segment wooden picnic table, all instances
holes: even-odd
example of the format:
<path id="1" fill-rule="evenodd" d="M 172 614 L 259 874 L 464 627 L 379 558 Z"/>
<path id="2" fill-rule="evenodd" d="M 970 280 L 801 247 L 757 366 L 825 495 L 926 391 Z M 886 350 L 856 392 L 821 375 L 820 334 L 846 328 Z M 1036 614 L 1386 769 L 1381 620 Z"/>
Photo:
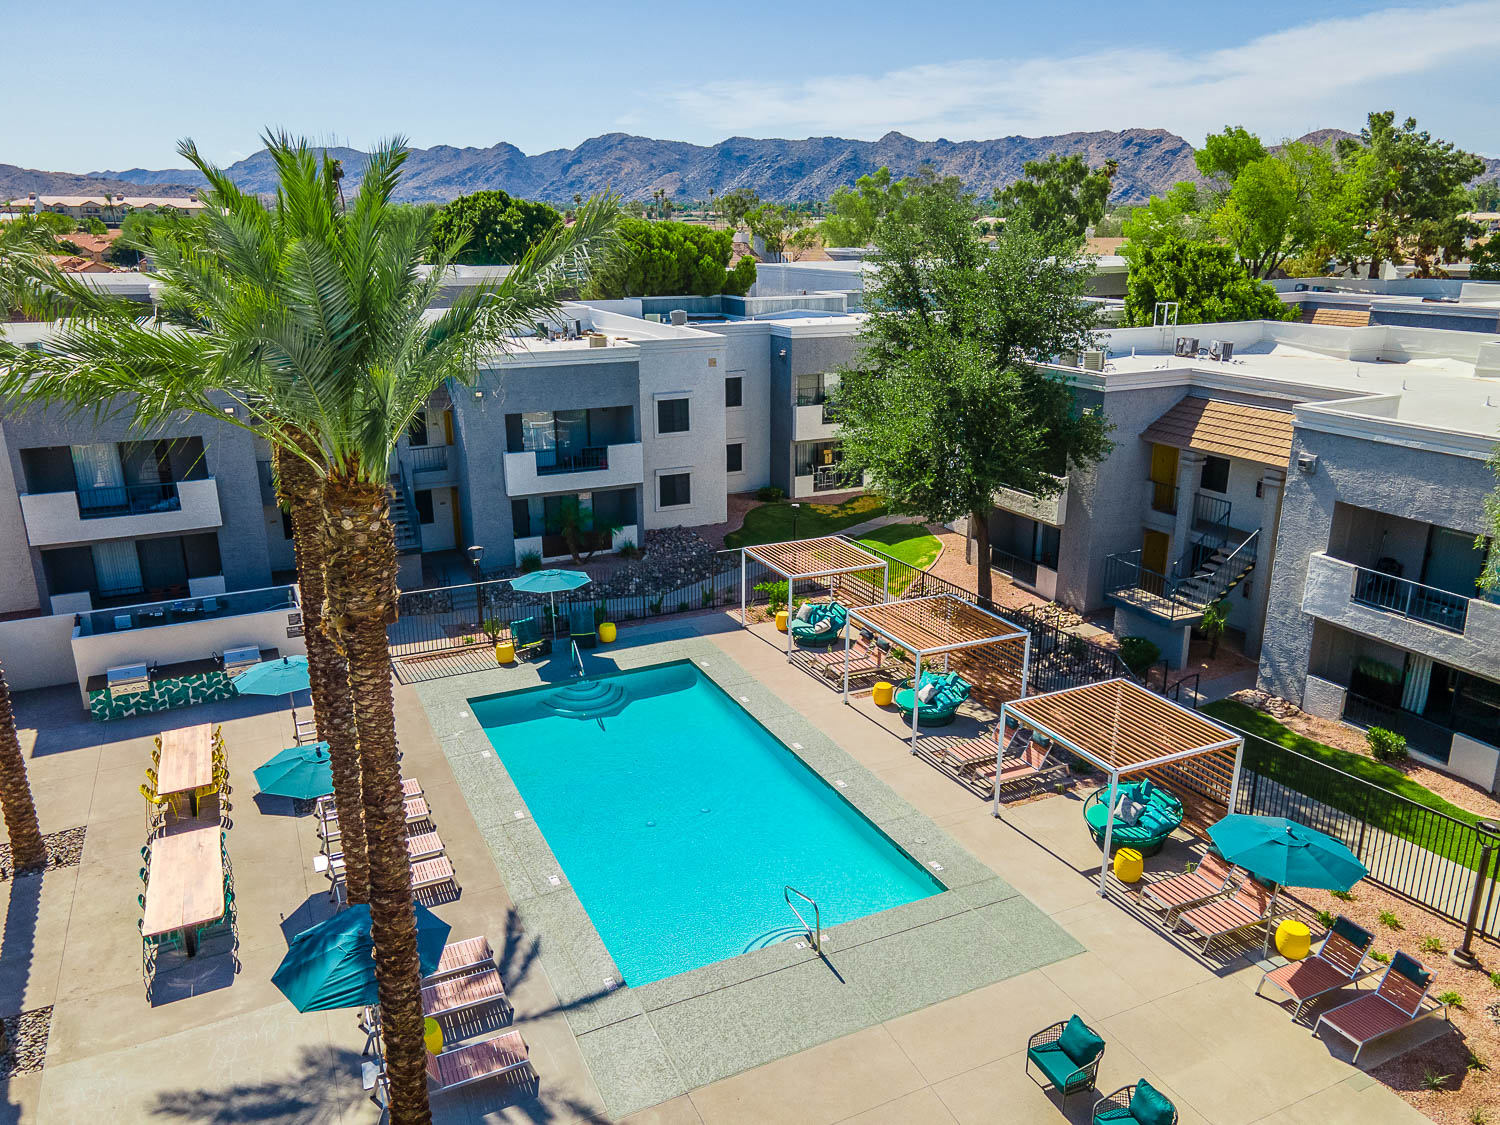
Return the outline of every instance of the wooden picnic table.
<path id="1" fill-rule="evenodd" d="M 147 938 L 183 930 L 188 957 L 195 953 L 194 928 L 222 917 L 225 911 L 224 874 L 220 827 L 213 825 L 176 832 L 155 838 L 151 843 L 150 879 L 146 890 L 142 934 Z"/>
<path id="2" fill-rule="evenodd" d="M 157 792 L 160 797 L 185 792 L 189 795 L 193 814 L 197 811 L 196 791 L 213 783 L 213 745 L 212 728 L 209 723 L 163 731 L 160 758 L 157 767 Z"/>

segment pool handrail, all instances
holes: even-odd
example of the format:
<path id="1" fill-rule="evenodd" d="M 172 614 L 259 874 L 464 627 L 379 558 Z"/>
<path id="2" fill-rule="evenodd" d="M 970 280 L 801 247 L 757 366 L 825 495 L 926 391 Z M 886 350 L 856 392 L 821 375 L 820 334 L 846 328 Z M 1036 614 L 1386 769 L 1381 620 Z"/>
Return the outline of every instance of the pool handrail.
<path id="1" fill-rule="evenodd" d="M 816 901 L 806 894 L 788 885 L 784 885 L 784 898 L 787 904 L 809 935 L 813 949 L 821 954 L 821 929 L 820 910 Z M 815 922 L 813 927 L 809 927 L 803 916 L 791 900 L 793 893 L 813 907 Z"/>

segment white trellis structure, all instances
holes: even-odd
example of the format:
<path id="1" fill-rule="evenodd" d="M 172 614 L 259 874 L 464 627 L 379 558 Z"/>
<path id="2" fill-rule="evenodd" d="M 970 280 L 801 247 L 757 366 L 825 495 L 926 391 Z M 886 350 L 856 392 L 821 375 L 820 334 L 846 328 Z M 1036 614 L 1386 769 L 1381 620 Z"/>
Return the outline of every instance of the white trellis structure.
<path id="1" fill-rule="evenodd" d="M 889 566 L 883 558 L 844 538 L 830 536 L 747 547 L 741 550 L 741 627 L 748 626 L 748 594 L 747 583 L 748 561 L 751 557 L 788 582 L 787 602 L 788 610 L 794 603 L 796 581 L 838 577 L 879 571 L 882 597 L 889 599 Z M 792 636 L 789 622 L 786 645 L 788 662 L 792 661 Z"/>

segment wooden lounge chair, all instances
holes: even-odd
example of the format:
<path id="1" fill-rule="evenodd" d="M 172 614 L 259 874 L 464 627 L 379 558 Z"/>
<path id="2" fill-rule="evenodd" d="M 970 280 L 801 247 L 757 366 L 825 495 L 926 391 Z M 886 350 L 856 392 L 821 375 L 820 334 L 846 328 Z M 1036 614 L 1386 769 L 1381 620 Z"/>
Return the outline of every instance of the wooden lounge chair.
<path id="1" fill-rule="evenodd" d="M 1365 959 L 1373 943 L 1373 935 L 1340 915 L 1326 936 L 1318 951 L 1308 958 L 1265 972 L 1256 989 L 1256 995 L 1268 981 L 1296 1001 L 1291 1019 L 1296 1020 L 1305 1004 L 1319 997 L 1354 984 L 1375 970 L 1364 971 Z"/>
<path id="2" fill-rule="evenodd" d="M 423 796 L 424 791 L 419 781 L 412 778 L 403 778 L 403 796 L 406 798 L 418 797 Z"/>
<path id="3" fill-rule="evenodd" d="M 494 967 L 494 952 L 484 935 L 445 945 L 436 968 L 424 978 L 424 983 L 430 983 L 447 977 L 470 972 L 476 969 Z"/>
<path id="4" fill-rule="evenodd" d="M 478 1008 L 491 1007 L 502 1007 L 507 1013 L 511 1010 L 500 974 L 497 969 L 490 967 L 440 980 L 422 987 L 421 994 L 424 1016 L 435 1018 L 448 1016 Z"/>
<path id="5" fill-rule="evenodd" d="M 531 1068 L 527 1046 L 519 1032 L 512 1031 L 496 1037 L 434 1055 L 428 1054 L 427 1071 L 429 1079 L 438 1090 L 449 1090 L 476 1082 Z"/>
<path id="6" fill-rule="evenodd" d="M 451 884 L 456 891 L 459 887 L 451 861 L 445 855 L 431 859 L 415 862 L 411 866 L 412 889 L 417 890 L 429 887 Z"/>
<path id="7" fill-rule="evenodd" d="M 933 754 L 942 763 L 961 775 L 974 772 L 983 768 L 986 762 L 990 767 L 985 778 L 992 778 L 998 749 L 998 726 L 992 725 L 979 737 L 940 747 Z"/>
<path id="8" fill-rule="evenodd" d="M 1446 1004 L 1425 1007 L 1433 974 L 1407 954 L 1397 952 L 1393 958 L 1376 990 L 1321 1014 L 1312 1031 L 1316 1036 L 1324 1023 L 1356 1046 L 1353 1062 L 1357 1065 L 1360 1052 L 1369 1043 L 1441 1011 L 1446 1018 Z"/>
<path id="9" fill-rule="evenodd" d="M 1265 927 L 1283 911 L 1278 907 L 1275 894 L 1248 877 L 1226 898 L 1209 901 L 1181 912 L 1176 920 L 1176 925 L 1186 927 L 1190 935 L 1204 939 L 1202 951 L 1206 954 L 1214 943 L 1228 938 L 1242 931 L 1256 927 Z"/>
<path id="10" fill-rule="evenodd" d="M 1233 893 L 1246 876 L 1244 871 L 1227 863 L 1215 853 L 1207 852 L 1193 870 L 1143 884 L 1141 894 L 1144 905 L 1165 912 L 1165 924 L 1171 929 L 1177 915 L 1184 910 Z"/>
<path id="11" fill-rule="evenodd" d="M 325 842 L 331 842 L 342 837 L 338 818 L 331 801 L 326 804 L 320 803 L 319 808 L 320 821 L 318 830 Z M 406 823 L 410 825 L 416 823 L 426 823 L 430 821 L 430 813 L 424 797 L 419 796 L 405 799 L 403 805 Z"/>
<path id="12" fill-rule="evenodd" d="M 884 654 L 874 643 L 861 638 L 854 641 L 848 649 L 848 673 L 851 680 L 877 673 L 881 670 Z M 845 648 L 835 645 L 826 652 L 811 654 L 812 663 L 824 676 L 837 681 L 842 679 L 845 672 Z"/>

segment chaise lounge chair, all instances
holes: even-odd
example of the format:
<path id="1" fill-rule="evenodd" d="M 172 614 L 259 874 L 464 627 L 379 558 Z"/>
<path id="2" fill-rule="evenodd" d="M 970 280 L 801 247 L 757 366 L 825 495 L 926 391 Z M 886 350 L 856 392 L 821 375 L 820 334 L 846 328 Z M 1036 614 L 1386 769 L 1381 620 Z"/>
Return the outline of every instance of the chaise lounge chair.
<path id="1" fill-rule="evenodd" d="M 333 801 L 328 798 L 320 799 L 318 807 L 318 833 L 327 844 L 341 838 L 341 831 L 339 821 Z M 419 796 L 405 799 L 403 803 L 404 814 L 407 825 L 426 823 L 430 821 L 430 812 L 424 797 Z"/>
<path id="2" fill-rule="evenodd" d="M 1267 982 L 1279 988 L 1295 1001 L 1292 1019 L 1297 1020 L 1303 1006 L 1316 998 L 1352 985 L 1377 970 L 1364 970 L 1365 959 L 1373 943 L 1373 934 L 1340 915 L 1334 922 L 1318 951 L 1306 959 L 1266 971 L 1257 986 L 1256 995 Z"/>
<path id="3" fill-rule="evenodd" d="M 597 627 L 595 621 L 595 611 L 593 605 L 575 605 L 569 611 L 569 625 L 570 639 L 582 648 L 595 648 L 597 641 Z"/>
<path id="4" fill-rule="evenodd" d="M 847 649 L 847 669 L 850 680 L 876 674 L 881 670 L 885 654 L 874 641 L 861 634 Z M 816 654 L 811 657 L 814 666 L 826 677 L 841 681 L 846 669 L 846 649 L 842 646 L 832 646 L 827 652 Z"/>
<path id="5" fill-rule="evenodd" d="M 1096 1102 L 1092 1117 L 1093 1125 L 1176 1125 L 1179 1115 L 1174 1105 L 1145 1079 L 1141 1078 L 1137 1083 L 1122 1088 Z"/>
<path id="6" fill-rule="evenodd" d="M 429 1079 L 438 1090 L 449 1090 L 483 1080 L 531 1069 L 527 1045 L 519 1032 L 511 1031 L 497 1037 L 446 1051 L 438 1055 L 428 1054 L 427 1071 Z"/>
<path id="7" fill-rule="evenodd" d="M 1375 991 L 1334 1008 L 1320 1016 L 1313 1029 L 1314 1036 L 1325 1024 L 1356 1046 L 1353 1062 L 1357 1065 L 1360 1053 L 1367 1044 L 1440 1011 L 1446 1017 L 1447 1006 L 1440 1003 L 1424 1010 L 1433 974 L 1407 954 L 1397 951 Z"/>
<path id="8" fill-rule="evenodd" d="M 422 980 L 424 984 L 435 982 L 444 978 L 494 966 L 494 952 L 484 935 L 445 945 L 436 968 Z"/>
<path id="9" fill-rule="evenodd" d="M 1157 854 L 1171 834 L 1181 825 L 1184 813 L 1180 799 L 1147 778 L 1136 783 L 1118 786 L 1115 792 L 1115 813 L 1110 837 L 1112 849 L 1123 846 L 1136 849 L 1146 856 Z M 1084 816 L 1096 844 L 1103 845 L 1107 820 L 1111 819 L 1109 810 L 1110 788 L 1107 784 L 1089 796 L 1084 805 Z M 1122 797 L 1145 806 L 1134 824 L 1127 824 L 1118 814 Z"/>
<path id="10" fill-rule="evenodd" d="M 1275 893 L 1250 878 L 1246 878 L 1229 897 L 1209 901 L 1181 912 L 1176 921 L 1176 926 L 1185 926 L 1190 936 L 1203 938 L 1202 951 L 1206 954 L 1213 944 L 1246 930 L 1258 927 L 1266 927 L 1268 944 L 1270 923 L 1287 911 L 1278 905 Z"/>
<path id="11" fill-rule="evenodd" d="M 1171 929 L 1177 914 L 1184 910 L 1232 893 L 1246 876 L 1244 871 L 1225 862 L 1219 855 L 1211 851 L 1206 852 L 1193 871 L 1171 876 L 1142 884 L 1141 894 L 1144 905 L 1164 912 L 1166 925 Z"/>
<path id="12" fill-rule="evenodd" d="M 551 639 L 544 636 L 540 623 L 535 617 L 513 620 L 510 627 L 516 654 L 519 659 L 527 659 L 536 654 L 549 654 L 551 649 Z"/>
<path id="13" fill-rule="evenodd" d="M 421 997 L 424 1016 L 434 1018 L 449 1016 L 479 1008 L 498 1007 L 509 1013 L 511 1009 L 500 974 L 496 968 L 489 967 L 439 980 L 422 986 Z"/>
<path id="14" fill-rule="evenodd" d="M 1038 1084 L 1045 1089 L 1050 1086 L 1060 1093 L 1062 1110 L 1066 1113 L 1066 1100 L 1069 1095 L 1093 1087 L 1105 1047 L 1105 1041 L 1075 1014 L 1068 1021 L 1056 1023 L 1031 1036 L 1028 1041 L 1025 1066 L 1026 1076 L 1031 1077 L 1031 1066 L 1035 1065 L 1047 1081 Z"/>
<path id="15" fill-rule="evenodd" d="M 847 609 L 835 600 L 827 603 L 805 603 L 792 618 L 789 624 L 790 635 L 797 644 L 806 647 L 825 647 L 840 639 L 847 622 Z"/>
<path id="16" fill-rule="evenodd" d="M 1070 771 L 1066 762 L 1049 762 L 1052 746 L 1038 741 L 1031 730 L 1021 727 L 1013 733 L 999 762 L 998 775 L 993 754 L 988 760 L 975 763 L 970 769 L 975 777 L 993 787 L 998 785 L 1003 801 L 1007 794 L 1024 795 L 1036 793 L 1047 785 L 1062 781 L 1068 777 Z"/>
<path id="17" fill-rule="evenodd" d="M 909 679 L 895 692 L 893 701 L 904 718 L 909 718 L 917 701 L 916 692 L 930 684 L 934 689 L 929 700 L 919 702 L 918 725 L 935 726 L 947 725 L 953 721 L 960 706 L 968 699 L 972 689 L 970 684 L 955 672 L 942 673 L 924 672 L 919 686 L 914 690 Z"/>

